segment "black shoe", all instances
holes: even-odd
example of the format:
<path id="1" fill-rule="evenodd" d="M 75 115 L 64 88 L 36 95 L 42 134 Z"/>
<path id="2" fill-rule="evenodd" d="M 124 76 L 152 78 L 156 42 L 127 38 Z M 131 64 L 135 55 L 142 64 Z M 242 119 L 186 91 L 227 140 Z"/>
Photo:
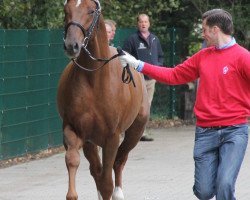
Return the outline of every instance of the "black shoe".
<path id="1" fill-rule="evenodd" d="M 154 139 L 148 136 L 142 136 L 140 139 L 140 141 L 153 141 Z"/>

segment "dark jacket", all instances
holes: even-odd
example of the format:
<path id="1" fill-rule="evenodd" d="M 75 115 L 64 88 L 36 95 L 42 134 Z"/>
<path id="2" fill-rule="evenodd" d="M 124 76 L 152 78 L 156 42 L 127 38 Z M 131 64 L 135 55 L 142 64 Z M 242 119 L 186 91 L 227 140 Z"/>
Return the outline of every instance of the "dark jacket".
<path id="1" fill-rule="evenodd" d="M 137 32 L 129 36 L 124 43 L 123 50 L 124 50 L 134 56 L 135 58 L 148 63 L 160 66 L 163 66 L 163 63 L 164 57 L 160 42 L 157 36 L 151 33 L 150 34 L 147 41 L 144 39 L 139 31 L 137 31 Z M 144 76 L 146 80 L 150 79 L 149 77 L 145 76 Z"/>

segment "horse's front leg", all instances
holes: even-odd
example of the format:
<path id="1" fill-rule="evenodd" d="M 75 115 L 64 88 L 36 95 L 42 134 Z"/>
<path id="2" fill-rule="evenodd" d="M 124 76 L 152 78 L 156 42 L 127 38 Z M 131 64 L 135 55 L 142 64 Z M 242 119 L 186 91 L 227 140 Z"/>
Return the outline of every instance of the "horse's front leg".
<path id="1" fill-rule="evenodd" d="M 98 199 L 101 200 L 100 193 L 100 179 L 102 171 L 102 166 L 99 155 L 99 150 L 97 146 L 97 145 L 94 144 L 89 142 L 86 142 L 84 146 L 83 151 L 85 156 L 89 162 L 90 166 L 90 172 L 94 179 L 96 184 L 96 186 L 98 193 Z"/>
<path id="2" fill-rule="evenodd" d="M 113 166 L 117 152 L 119 145 L 119 137 L 120 137 L 118 133 L 116 133 L 106 138 L 106 140 L 102 150 L 102 158 L 103 168 L 100 181 L 100 193 L 101 195 L 103 200 L 111 200 L 111 198 L 113 191 L 114 186 L 113 185 L 112 174 Z"/>
<path id="3" fill-rule="evenodd" d="M 69 179 L 68 192 L 66 198 L 66 200 L 77 200 L 78 198 L 75 185 L 75 179 L 77 170 L 80 163 L 80 157 L 79 152 L 78 150 L 82 147 L 82 143 L 81 139 L 77 137 L 76 133 L 73 131 L 69 125 L 66 125 L 64 129 L 64 144 L 66 151 L 65 160 L 68 172 Z"/>

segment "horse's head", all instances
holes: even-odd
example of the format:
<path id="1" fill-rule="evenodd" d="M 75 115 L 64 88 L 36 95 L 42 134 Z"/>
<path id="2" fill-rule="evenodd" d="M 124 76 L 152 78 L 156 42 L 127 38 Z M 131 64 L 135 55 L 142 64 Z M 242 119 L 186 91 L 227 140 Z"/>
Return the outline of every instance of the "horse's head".
<path id="1" fill-rule="evenodd" d="M 64 5 L 65 19 L 65 26 L 64 45 L 65 51 L 67 55 L 71 58 L 75 58 L 79 56 L 82 47 L 87 47 L 89 40 L 92 35 L 95 28 L 98 22 L 101 11 L 99 0 L 66 0 Z"/>

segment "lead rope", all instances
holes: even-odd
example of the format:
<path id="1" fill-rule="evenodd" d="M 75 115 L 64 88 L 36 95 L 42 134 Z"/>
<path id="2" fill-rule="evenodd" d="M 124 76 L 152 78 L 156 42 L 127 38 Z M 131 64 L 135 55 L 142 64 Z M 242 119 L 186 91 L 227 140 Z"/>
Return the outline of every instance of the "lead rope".
<path id="1" fill-rule="evenodd" d="M 89 51 L 85 48 L 83 48 L 87 53 L 91 59 L 101 62 L 104 61 L 104 64 L 100 66 L 97 68 L 93 69 L 89 69 L 84 67 L 77 63 L 76 59 L 72 59 L 73 62 L 80 68 L 87 71 L 91 72 L 99 70 L 101 68 L 112 60 L 122 55 L 126 55 L 125 54 L 121 48 L 122 47 L 117 47 L 117 52 L 119 52 L 111 57 L 112 58 L 107 59 L 97 58 L 93 57 Z M 123 68 L 122 77 L 122 82 L 128 84 L 132 81 L 134 87 L 136 87 L 134 79 L 131 71 L 128 64 Z"/>
<path id="2" fill-rule="evenodd" d="M 123 68 L 122 77 L 123 84 L 124 83 L 129 84 L 132 80 L 132 82 L 134 86 L 135 87 L 136 87 L 133 76 L 128 64 L 127 63 L 126 67 Z M 117 51 L 119 56 L 124 55 L 125 55 L 125 54 L 121 48 L 119 47 L 117 47 Z"/>
<path id="3" fill-rule="evenodd" d="M 90 58 L 93 60 L 101 62 L 104 62 L 104 64 L 94 69 L 89 69 L 85 67 L 82 66 L 78 63 L 77 62 L 75 58 L 72 58 L 72 60 L 74 63 L 75 64 L 80 68 L 86 71 L 92 72 L 95 71 L 99 70 L 101 68 L 109 62 L 115 58 L 119 56 L 119 54 L 116 54 L 112 56 L 112 57 L 108 59 L 94 58 L 91 54 L 86 48 L 85 51 L 87 50 L 87 52 Z"/>

